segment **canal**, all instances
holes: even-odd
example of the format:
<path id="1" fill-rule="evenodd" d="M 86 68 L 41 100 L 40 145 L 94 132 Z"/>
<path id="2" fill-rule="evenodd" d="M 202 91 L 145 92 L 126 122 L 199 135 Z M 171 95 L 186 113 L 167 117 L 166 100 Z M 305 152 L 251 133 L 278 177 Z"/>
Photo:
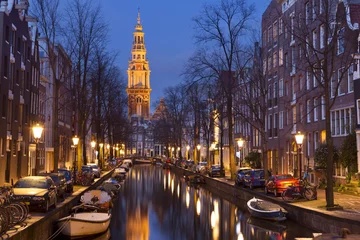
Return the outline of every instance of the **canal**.
<path id="1" fill-rule="evenodd" d="M 168 170 L 148 165 L 136 165 L 130 170 L 113 209 L 110 229 L 111 239 L 131 239 L 142 240 L 152 239 L 156 240 L 165 239 L 248 239 L 252 240 L 271 239 L 293 239 L 297 237 L 312 237 L 312 231 L 293 222 L 288 220 L 282 223 L 275 223 L 257 219 L 250 216 L 246 208 L 246 202 L 239 201 L 236 205 L 225 200 L 202 187 L 198 188 L 189 187 L 184 180 Z"/>

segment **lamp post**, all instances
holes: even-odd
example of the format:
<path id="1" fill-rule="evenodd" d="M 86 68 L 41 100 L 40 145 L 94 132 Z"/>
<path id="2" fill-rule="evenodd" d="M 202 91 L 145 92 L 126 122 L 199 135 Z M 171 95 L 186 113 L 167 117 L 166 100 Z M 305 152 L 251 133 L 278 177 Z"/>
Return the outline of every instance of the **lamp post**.
<path id="1" fill-rule="evenodd" d="M 169 145 L 168 150 L 168 157 L 170 157 L 171 147 Z"/>
<path id="2" fill-rule="evenodd" d="M 76 158 L 77 146 L 79 142 L 79 139 L 76 134 L 72 139 L 74 148 L 74 154 L 73 169 L 73 178 L 75 183 L 76 181 L 76 162 L 77 162 Z"/>
<path id="3" fill-rule="evenodd" d="M 200 161 L 200 152 L 201 146 L 199 143 L 197 146 L 198 154 L 198 158 L 197 156 L 198 160 L 198 164 Z"/>
<path id="4" fill-rule="evenodd" d="M 110 144 L 107 144 L 107 149 L 108 159 L 110 156 Z"/>
<path id="5" fill-rule="evenodd" d="M 104 144 L 103 143 L 99 143 L 99 148 L 100 146 L 99 153 L 100 151 L 99 156 L 99 162 L 102 168 L 103 165 L 102 163 L 103 161 L 103 157 L 104 153 L 103 152 L 103 148 Z"/>
<path id="6" fill-rule="evenodd" d="M 304 137 L 304 136 L 300 131 L 295 135 L 295 139 L 298 147 L 297 148 L 298 167 L 299 171 L 299 178 L 301 179 L 302 166 L 301 161 L 301 150 Z"/>
<path id="7" fill-rule="evenodd" d="M 244 142 L 245 141 L 241 138 L 237 140 L 237 142 L 239 149 L 239 167 L 241 167 L 242 163 L 242 149 Z"/>
<path id="8" fill-rule="evenodd" d="M 187 155 L 186 153 L 187 160 L 189 160 L 189 152 L 190 146 L 188 144 L 186 147 L 187 151 Z"/>
<path id="9" fill-rule="evenodd" d="M 42 134 L 43 128 L 43 127 L 38 124 L 37 124 L 31 129 L 33 130 L 33 134 L 35 141 L 36 145 L 35 156 L 35 175 L 37 175 L 39 170 L 39 166 L 38 151 L 38 145 Z"/>
<path id="10" fill-rule="evenodd" d="M 93 157 L 94 154 L 94 150 L 96 145 L 96 142 L 95 141 L 91 141 L 92 153 L 92 162 L 94 162 L 94 157 L 93 159 L 94 155 Z"/>
<path id="11" fill-rule="evenodd" d="M 176 157 L 179 157 L 180 155 L 180 147 L 177 147 L 177 152 Z"/>

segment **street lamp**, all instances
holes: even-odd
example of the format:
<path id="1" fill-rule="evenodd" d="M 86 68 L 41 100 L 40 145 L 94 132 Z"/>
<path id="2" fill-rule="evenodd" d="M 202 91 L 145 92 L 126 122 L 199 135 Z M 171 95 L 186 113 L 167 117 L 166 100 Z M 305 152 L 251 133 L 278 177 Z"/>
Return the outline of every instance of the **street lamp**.
<path id="1" fill-rule="evenodd" d="M 77 146 L 79 142 L 79 139 L 76 134 L 72 139 L 74 147 L 74 154 L 73 169 L 73 178 L 75 183 L 76 179 L 76 170 L 75 172 L 76 164 L 76 154 Z"/>
<path id="2" fill-rule="evenodd" d="M 301 162 L 301 158 L 300 154 L 303 142 L 304 136 L 300 131 L 295 135 L 295 139 L 298 146 L 297 149 L 298 166 L 299 172 L 299 178 L 301 179 L 302 166 Z"/>
<path id="3" fill-rule="evenodd" d="M 38 151 L 38 145 L 43 131 L 43 127 L 41 126 L 37 123 L 32 129 L 33 130 L 33 134 L 35 141 L 36 145 L 35 156 L 35 175 L 37 175 L 39 170 L 39 166 Z"/>
<path id="4" fill-rule="evenodd" d="M 101 168 L 103 166 L 102 161 L 103 163 L 103 154 L 104 156 L 103 148 L 104 144 L 103 143 L 99 143 L 99 148 L 100 146 L 99 152 L 100 150 L 99 156 L 99 161 L 100 159 Z"/>
<path id="5" fill-rule="evenodd" d="M 187 158 L 189 161 L 189 152 L 190 146 L 188 145 L 186 146 L 187 152 Z"/>
<path id="6" fill-rule="evenodd" d="M 176 157 L 179 157 L 180 155 L 180 147 L 177 147 L 177 152 Z"/>
<path id="7" fill-rule="evenodd" d="M 200 151 L 201 145 L 199 144 L 197 145 L 198 155 L 198 162 L 200 162 Z"/>
<path id="8" fill-rule="evenodd" d="M 239 149 L 239 165 L 241 168 L 242 158 L 242 149 L 244 142 L 245 141 L 241 138 L 237 140 L 237 142 Z"/>
<path id="9" fill-rule="evenodd" d="M 93 157 L 95 149 L 94 151 L 94 149 L 96 145 L 96 143 L 93 139 L 93 141 L 91 141 L 92 153 L 92 161 L 94 160 Z"/>

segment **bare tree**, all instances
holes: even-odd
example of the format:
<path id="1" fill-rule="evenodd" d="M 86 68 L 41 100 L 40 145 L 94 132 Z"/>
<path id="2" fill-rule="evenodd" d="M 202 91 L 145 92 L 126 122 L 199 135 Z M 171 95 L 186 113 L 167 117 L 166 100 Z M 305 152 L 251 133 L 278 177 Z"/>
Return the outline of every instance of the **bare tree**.
<path id="1" fill-rule="evenodd" d="M 60 54 L 57 50 L 58 47 L 57 44 L 60 39 L 60 35 L 61 29 L 60 23 L 62 19 L 59 8 L 59 0 L 33 0 L 34 8 L 33 6 L 34 15 L 38 17 L 40 32 L 44 37 L 45 45 L 41 46 L 46 55 L 48 59 L 49 67 L 51 72 L 48 77 L 52 77 L 54 81 L 53 90 L 53 106 L 52 104 L 53 114 L 53 135 L 54 157 L 54 170 L 56 173 L 58 169 L 59 157 L 59 149 L 60 145 L 59 136 L 59 124 L 58 126 L 59 118 L 59 93 L 60 87 L 64 85 L 63 77 L 70 78 L 69 74 L 72 72 L 67 72 L 62 69 L 58 62 L 58 54 Z M 67 106 L 60 106 L 63 108 L 67 108 Z M 65 76 L 66 73 L 69 76 Z"/>
<path id="2" fill-rule="evenodd" d="M 90 117 L 92 112 L 93 100 L 91 78 L 90 73 L 95 63 L 96 65 L 95 58 L 96 49 L 106 40 L 107 34 L 107 27 L 103 20 L 101 13 L 101 9 L 99 5 L 95 5 L 92 1 L 87 1 L 75 0 L 68 3 L 66 10 L 66 37 L 68 41 L 68 46 L 74 66 L 74 81 L 73 83 L 75 99 L 76 99 L 75 104 L 77 112 L 77 129 L 80 139 L 78 147 L 81 159 L 78 163 L 80 168 L 82 163 L 86 163 L 86 151 L 85 138 L 91 127 L 91 121 Z"/>
<path id="3" fill-rule="evenodd" d="M 234 179 L 235 165 L 234 150 L 233 131 L 233 102 L 234 90 L 238 84 L 237 79 L 237 75 L 249 60 L 241 45 L 241 40 L 245 35 L 249 27 L 248 25 L 251 21 L 251 18 L 255 7 L 247 5 L 245 0 L 222 0 L 219 4 L 205 5 L 200 15 L 194 19 L 196 33 L 195 38 L 199 48 L 196 52 L 190 59 L 186 68 L 186 74 L 195 78 L 193 79 L 200 79 L 217 78 L 222 84 L 219 85 L 226 97 L 226 109 L 228 126 L 229 152 L 231 176 Z"/>

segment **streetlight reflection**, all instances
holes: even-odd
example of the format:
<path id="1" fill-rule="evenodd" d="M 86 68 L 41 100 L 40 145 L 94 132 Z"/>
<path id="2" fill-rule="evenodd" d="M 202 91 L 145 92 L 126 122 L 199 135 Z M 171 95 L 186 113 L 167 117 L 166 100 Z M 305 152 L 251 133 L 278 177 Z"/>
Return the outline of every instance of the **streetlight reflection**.
<path id="1" fill-rule="evenodd" d="M 201 205 L 199 197 L 197 200 L 196 211 L 197 209 L 197 215 L 199 216 L 201 212 Z"/>
<path id="2" fill-rule="evenodd" d="M 189 208 L 190 202 L 190 196 L 188 188 L 186 190 L 186 207 Z"/>

